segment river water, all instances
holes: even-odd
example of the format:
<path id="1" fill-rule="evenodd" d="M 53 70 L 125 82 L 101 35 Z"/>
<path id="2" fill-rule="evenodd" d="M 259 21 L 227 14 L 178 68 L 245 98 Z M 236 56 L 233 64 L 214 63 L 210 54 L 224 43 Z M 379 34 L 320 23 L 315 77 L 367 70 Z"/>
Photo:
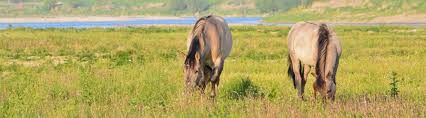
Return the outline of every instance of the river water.
<path id="1" fill-rule="evenodd" d="M 158 20 L 150 19 L 134 19 L 122 21 L 104 21 L 82 22 L 31 22 L 9 23 L 0 23 L 0 29 L 15 28 L 23 28 L 21 27 L 30 28 L 40 29 L 47 28 L 111 28 L 118 27 L 141 26 L 164 25 L 192 25 L 197 19 L 193 17 L 186 17 L 188 18 L 174 19 L 162 19 Z M 261 17 L 226 17 L 225 20 L 231 25 L 260 25 L 283 26 L 290 26 L 294 23 L 267 23 L 263 22 Z M 426 24 L 412 23 L 331 23 L 331 25 L 338 25 L 361 26 L 369 26 L 390 25 L 406 26 L 425 27 Z"/>
<path id="2" fill-rule="evenodd" d="M 196 18 L 190 17 L 186 17 L 188 18 L 172 19 L 161 19 L 157 20 L 153 19 L 134 19 L 122 21 L 105 21 L 83 22 L 34 22 L 12 23 L 0 23 L 0 29 L 11 28 L 19 28 L 23 27 L 30 28 L 93 28 L 97 27 L 102 28 L 123 27 L 134 26 L 140 26 L 163 25 L 192 25 L 196 20 Z M 262 18 L 260 17 L 228 17 L 224 19 L 230 24 L 252 25 L 261 24 L 262 22 Z"/>

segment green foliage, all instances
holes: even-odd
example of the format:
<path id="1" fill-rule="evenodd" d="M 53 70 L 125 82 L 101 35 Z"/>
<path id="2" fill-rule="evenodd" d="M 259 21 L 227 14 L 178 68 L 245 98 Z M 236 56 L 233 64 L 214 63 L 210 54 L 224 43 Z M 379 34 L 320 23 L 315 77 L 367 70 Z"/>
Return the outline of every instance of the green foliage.
<path id="1" fill-rule="evenodd" d="M 174 15 L 176 16 L 178 11 L 186 10 L 188 7 L 188 6 L 185 2 L 185 0 L 171 0 L 170 5 L 169 3 L 170 7 L 170 8 Z"/>
<path id="2" fill-rule="evenodd" d="M 130 50 L 128 51 L 119 51 L 114 55 L 113 55 L 111 59 L 114 63 L 115 66 L 122 66 L 120 65 L 130 64 L 135 61 L 132 56 L 134 52 Z"/>
<path id="3" fill-rule="evenodd" d="M 185 96 L 184 91 L 183 66 L 184 58 L 178 55 L 178 51 L 186 51 L 186 36 L 191 26 L 154 26 L 148 27 L 72 29 L 36 29 L 24 28 L 0 30 L 0 117 L 30 117 L 34 116 L 43 117 L 118 117 L 122 116 L 135 117 L 233 117 L 258 116 L 266 113 L 271 117 L 294 117 L 294 115 L 305 115 L 299 117 L 327 117 L 331 116 L 342 117 L 390 117 L 394 116 L 409 117 L 425 116 L 424 107 L 426 103 L 426 84 L 424 71 L 426 54 L 426 30 L 421 27 L 397 26 L 333 26 L 341 41 L 343 51 L 336 77 L 337 87 L 336 100 L 332 103 L 317 103 L 313 98 L 313 76 L 309 76 L 305 90 L 306 101 L 301 101 L 287 76 L 287 50 L 286 37 L 290 27 L 280 26 L 231 26 L 233 41 L 233 46 L 231 54 L 225 61 L 225 65 L 221 76 L 218 95 L 214 101 L 208 98 L 210 86 L 206 89 L 206 95 Z M 389 70 L 399 70 L 395 80 L 398 96 L 405 96 L 400 99 L 388 99 L 392 87 L 390 78 L 392 74 L 388 75 Z"/>
<path id="4" fill-rule="evenodd" d="M 312 0 L 256 0 L 256 5 L 258 9 L 262 12 L 271 12 L 286 11 L 292 8 L 298 7 L 300 5 L 304 5 L 311 4 L 312 2 Z"/>
<path id="5" fill-rule="evenodd" d="M 247 98 L 256 98 L 263 97 L 264 95 L 264 94 L 261 90 L 261 88 L 253 83 L 250 79 L 246 78 L 244 78 L 240 79 L 231 81 L 226 87 L 222 88 L 225 89 L 224 92 L 225 95 L 224 96 L 229 99 L 235 100 Z"/>
<path id="6" fill-rule="evenodd" d="M 55 8 L 56 7 L 57 7 L 56 3 L 58 3 L 58 0 L 43 0 L 43 2 L 44 8 L 48 11 L 49 11 Z"/>
<path id="7" fill-rule="evenodd" d="M 398 94 L 400 91 L 398 89 L 398 84 L 399 80 L 397 78 L 397 73 L 393 72 L 391 72 L 388 78 L 391 80 L 390 85 L 391 86 L 390 93 L 391 96 L 394 97 L 398 96 Z"/>
<path id="8" fill-rule="evenodd" d="M 31 0 L 29 1 L 24 1 L 24 3 L 29 4 L 30 7 L 26 7 L 23 9 L 16 9 L 12 7 L 5 7 L 6 11 L 0 11 L 0 13 L 6 13 L 0 15 L 1 16 L 47 16 L 45 15 L 54 16 L 59 15 L 64 16 L 83 15 L 87 16 L 94 15 L 111 15 L 113 16 L 130 15 L 192 15 L 198 13 L 206 14 L 213 13 L 240 15 L 240 12 L 244 12 L 244 14 L 257 14 L 261 10 L 257 9 L 244 9 L 244 11 L 234 10 L 224 10 L 220 8 L 225 5 L 238 6 L 242 3 L 245 5 L 250 4 L 256 0 L 241 0 L 237 2 L 230 0 L 142 0 L 144 1 L 136 0 L 45 0 L 41 1 Z M 300 0 L 272 0 L 281 5 L 274 5 L 270 2 L 265 2 L 271 4 L 264 5 L 259 2 L 258 5 L 262 6 L 262 10 L 265 12 L 270 11 L 268 7 L 271 5 L 278 9 L 283 11 L 295 7 L 300 4 Z M 301 0 L 306 2 L 312 0 Z M 13 4 L 18 4 L 18 2 L 13 2 Z M 2 9 L 1 4 L 0 9 Z"/>
<path id="9" fill-rule="evenodd" d="M 193 12 L 194 13 L 198 13 L 203 11 L 207 11 L 211 6 L 211 5 L 208 0 L 189 0 L 188 4 L 191 8 Z"/>
<path id="10" fill-rule="evenodd" d="M 80 78 L 81 78 L 80 82 L 81 92 L 80 90 L 81 96 L 80 100 L 84 103 L 90 105 L 97 101 L 97 99 L 99 99 L 101 98 L 94 96 L 99 93 L 97 93 L 97 88 L 96 88 L 99 84 L 100 83 L 96 83 L 96 78 L 94 78 L 94 77 L 89 69 L 82 67 L 80 69 Z"/>
<path id="11" fill-rule="evenodd" d="M 70 1 L 69 4 L 72 5 L 72 8 L 87 8 L 92 6 L 95 5 L 96 1 L 92 0 L 72 0 L 74 1 Z"/>
<path id="12" fill-rule="evenodd" d="M 94 63 L 97 59 L 95 54 L 92 52 L 86 50 L 78 54 L 78 60 L 81 62 L 85 62 L 90 64 Z"/>
<path id="13" fill-rule="evenodd" d="M 51 55 L 48 50 L 49 49 L 43 48 L 38 48 L 34 50 L 33 50 L 32 54 L 35 55 L 42 56 L 42 57 Z"/>
<path id="14" fill-rule="evenodd" d="M 361 6 L 352 6 L 332 8 L 327 7 L 319 9 L 307 10 L 303 8 L 297 8 L 291 9 L 287 12 L 282 12 L 269 17 L 264 20 L 270 22 L 290 22 L 307 21 L 338 22 L 342 21 L 361 22 L 366 22 L 378 17 L 387 16 L 394 16 L 404 14 L 408 15 L 415 14 L 419 14 L 426 13 L 426 2 L 419 0 L 409 0 L 405 1 L 399 0 L 372 0 L 364 2 Z"/>
<path id="15" fill-rule="evenodd" d="M 0 16 L 12 17 L 33 16 L 94 16 L 132 16 L 136 15 L 159 16 L 189 16 L 197 14 L 201 15 L 214 14 L 228 16 L 242 16 L 248 15 L 257 16 L 272 16 L 272 18 L 268 18 L 267 21 L 274 22 L 284 22 L 306 20 L 340 20 L 349 21 L 370 20 L 375 17 L 405 14 L 419 14 L 426 13 L 426 2 L 423 0 L 365 0 L 362 5 L 339 7 L 335 8 L 331 2 L 328 7 L 311 9 L 311 5 L 315 2 L 312 0 L 40 0 L 12 0 L 9 4 L 4 1 L 0 1 Z M 23 8 L 18 7 L 21 2 L 25 3 Z M 324 1 L 314 1 L 316 2 L 325 2 Z"/>

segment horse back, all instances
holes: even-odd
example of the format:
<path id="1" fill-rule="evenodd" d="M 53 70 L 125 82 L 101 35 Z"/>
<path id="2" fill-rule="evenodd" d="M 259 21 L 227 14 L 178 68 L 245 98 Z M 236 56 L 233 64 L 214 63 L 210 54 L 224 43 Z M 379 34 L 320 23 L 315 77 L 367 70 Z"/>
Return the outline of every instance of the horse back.
<path id="1" fill-rule="evenodd" d="M 291 53 L 304 64 L 312 65 L 313 66 L 316 64 L 318 51 L 318 44 L 319 34 L 318 36 L 319 27 L 317 24 L 305 22 L 299 22 L 292 26 L 292 27 L 290 32 L 288 36 L 288 44 L 289 52 Z"/>
<path id="2" fill-rule="evenodd" d="M 188 32 L 187 43 L 187 47 L 189 51 L 191 46 L 194 39 L 198 39 L 200 42 L 201 47 L 200 45 L 201 54 L 205 60 L 206 63 L 210 63 L 215 60 L 219 58 L 223 60 L 224 59 L 229 56 L 230 52 L 232 48 L 232 36 L 228 26 L 226 22 L 223 18 L 218 16 L 211 15 L 209 16 L 203 17 L 198 20 L 190 32 Z"/>
<path id="3" fill-rule="evenodd" d="M 206 33 L 208 38 L 205 40 L 209 40 L 206 42 L 210 42 L 211 50 L 213 54 L 211 55 L 217 55 L 217 57 L 225 58 L 228 57 L 232 48 L 232 35 L 228 26 L 226 22 L 222 17 L 216 16 L 210 16 L 206 25 L 205 33 Z"/>

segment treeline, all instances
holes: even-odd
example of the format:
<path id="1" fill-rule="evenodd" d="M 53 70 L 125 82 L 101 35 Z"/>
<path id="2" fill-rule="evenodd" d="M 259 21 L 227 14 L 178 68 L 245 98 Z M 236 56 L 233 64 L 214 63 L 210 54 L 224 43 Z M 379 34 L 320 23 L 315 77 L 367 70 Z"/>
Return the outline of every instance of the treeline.
<path id="1" fill-rule="evenodd" d="M 144 15 L 148 14 L 155 15 L 195 15 L 205 13 L 215 13 L 231 15 L 243 15 L 252 14 L 250 15 L 259 14 L 272 13 L 282 11 L 286 11 L 292 8 L 311 5 L 313 0 L 4 0 L 2 3 L 0 0 L 0 13 L 4 16 L 36 15 Z"/>
<path id="2" fill-rule="evenodd" d="M 228 4 L 239 6 L 241 13 L 246 14 L 246 13 L 248 9 L 247 4 L 254 2 L 256 7 L 254 9 L 261 13 L 266 13 L 282 11 L 286 11 L 292 8 L 294 8 L 300 6 L 307 6 L 312 4 L 313 0 L 234 0 L 231 2 L 228 1 Z M 190 9 L 195 13 L 206 11 L 207 11 L 213 7 L 218 6 L 227 1 L 223 0 L 171 0 L 170 2 L 170 6 L 171 10 L 176 12 L 185 10 Z"/>

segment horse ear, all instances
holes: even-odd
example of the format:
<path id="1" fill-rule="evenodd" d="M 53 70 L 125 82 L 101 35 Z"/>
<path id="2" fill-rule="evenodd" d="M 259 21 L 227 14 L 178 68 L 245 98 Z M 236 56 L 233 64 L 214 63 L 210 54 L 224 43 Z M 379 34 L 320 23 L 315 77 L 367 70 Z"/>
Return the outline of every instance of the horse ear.
<path id="1" fill-rule="evenodd" d="M 179 56 L 180 54 L 182 58 L 186 58 L 187 55 L 182 51 L 180 50 L 178 50 Z"/>

